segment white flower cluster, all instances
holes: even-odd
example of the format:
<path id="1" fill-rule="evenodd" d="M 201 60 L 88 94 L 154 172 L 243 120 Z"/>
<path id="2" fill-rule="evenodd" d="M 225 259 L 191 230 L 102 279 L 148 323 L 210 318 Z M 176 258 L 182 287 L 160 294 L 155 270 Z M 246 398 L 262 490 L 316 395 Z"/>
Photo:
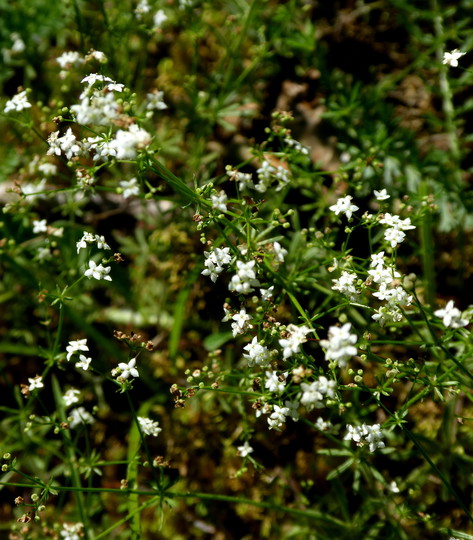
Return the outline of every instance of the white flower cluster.
<path id="1" fill-rule="evenodd" d="M 154 421 L 148 418 L 144 417 L 138 417 L 139 424 L 142 431 L 145 435 L 157 437 L 162 430 L 159 426 L 159 421 Z"/>
<path id="2" fill-rule="evenodd" d="M 230 179 L 237 181 L 239 190 L 242 191 L 246 189 L 255 189 L 255 184 L 254 186 L 252 175 L 249 173 L 244 173 L 232 168 L 231 166 L 227 165 L 226 168 L 226 172 Z"/>
<path id="3" fill-rule="evenodd" d="M 94 235 L 90 233 L 84 231 L 81 239 L 76 243 L 77 253 L 79 253 L 81 249 L 85 249 L 90 244 L 96 243 L 99 250 L 100 249 L 109 250 L 111 249 L 105 240 L 104 236 Z"/>
<path id="4" fill-rule="evenodd" d="M 115 138 L 109 139 L 105 137 L 99 136 L 87 139 L 87 148 L 95 152 L 94 160 L 96 161 L 101 159 L 105 161 L 114 158 L 121 160 L 132 160 L 136 158 L 138 151 L 145 149 L 151 142 L 151 137 L 149 133 L 135 124 L 131 124 L 127 130 L 118 130 L 115 135 Z"/>
<path id="5" fill-rule="evenodd" d="M 79 156 L 84 154 L 86 150 L 81 142 L 77 140 L 71 128 L 69 128 L 63 136 L 59 137 L 59 131 L 53 132 L 50 134 L 47 140 L 49 147 L 46 155 L 55 155 L 60 156 L 63 152 L 69 161 L 73 156 Z"/>
<path id="6" fill-rule="evenodd" d="M 358 277 L 354 272 L 342 271 L 342 275 L 337 279 L 332 280 L 334 284 L 332 287 L 332 289 L 340 292 L 348 297 L 352 301 L 356 301 L 360 291 L 356 289 L 355 284 L 358 279 Z"/>
<path id="7" fill-rule="evenodd" d="M 267 367 L 271 358 L 271 353 L 267 347 L 258 342 L 256 335 L 252 341 L 243 348 L 248 353 L 244 353 L 243 356 L 247 361 L 249 366 L 251 367 L 255 365 L 258 366 Z"/>
<path id="8" fill-rule="evenodd" d="M 284 338 L 279 340 L 279 343 L 283 349 L 283 357 L 285 360 L 289 358 L 293 355 L 299 353 L 301 344 L 307 341 L 306 335 L 314 330 L 312 330 L 304 325 L 299 327 L 293 324 L 289 324 L 287 327 L 288 336 Z"/>
<path id="9" fill-rule="evenodd" d="M 370 452 L 374 452 L 378 448 L 384 448 L 385 444 L 382 439 L 383 438 L 383 434 L 381 430 L 380 424 L 369 425 L 363 424 L 360 426 L 347 425 L 347 433 L 344 438 L 344 440 L 352 440 L 357 443 L 358 446 L 363 446 L 368 443 Z"/>
<path id="10" fill-rule="evenodd" d="M 254 291 L 254 286 L 259 286 L 260 284 L 256 277 L 256 273 L 254 268 L 256 264 L 254 260 L 247 262 L 236 260 L 237 272 L 231 279 L 229 286 L 230 291 L 244 294 L 248 294 Z"/>
<path id="11" fill-rule="evenodd" d="M 280 431 L 284 425 L 286 420 L 286 416 L 290 416 L 290 409 L 286 406 L 283 407 L 276 405 L 273 406 L 273 411 L 268 418 L 269 429 L 274 429 Z"/>
<path id="12" fill-rule="evenodd" d="M 326 398 L 334 399 L 335 397 L 336 381 L 327 379 L 325 376 L 320 376 L 319 378 L 311 383 L 301 383 L 302 394 L 300 398 L 301 404 L 305 406 L 309 412 L 315 408 L 320 408 L 324 407 L 323 399 Z"/>
<path id="13" fill-rule="evenodd" d="M 459 328 L 468 325 L 468 320 L 463 318 L 460 310 L 454 306 L 453 300 L 450 300 L 443 309 L 436 310 L 433 315 L 443 319 L 443 323 L 445 327 L 450 328 Z"/>
<path id="14" fill-rule="evenodd" d="M 282 394 L 286 385 L 286 380 L 288 376 L 288 372 L 285 372 L 278 375 L 276 371 L 266 371 L 265 374 L 266 378 L 265 383 L 265 388 L 274 393 Z"/>
<path id="15" fill-rule="evenodd" d="M 26 91 L 22 91 L 12 97 L 12 99 L 6 102 L 4 110 L 5 114 L 6 113 L 13 111 L 19 112 L 20 111 L 31 107 L 31 105 L 28 101 Z"/>
<path id="16" fill-rule="evenodd" d="M 385 240 L 394 248 L 399 244 L 405 239 L 406 235 L 404 231 L 415 229 L 415 226 L 411 225 L 411 221 L 409 217 L 403 220 L 397 215 L 391 215 L 390 213 L 386 213 L 379 221 L 381 223 L 389 226 L 389 228 L 385 230 L 384 236 Z"/>
<path id="17" fill-rule="evenodd" d="M 281 190 L 290 183 L 291 177 L 289 170 L 279 165 L 275 168 L 269 161 L 265 160 L 261 163 L 261 167 L 256 172 L 258 176 L 259 183 L 254 186 L 255 190 L 261 193 L 266 192 L 275 179 L 278 183 L 276 188 L 276 192 Z"/>
<path id="18" fill-rule="evenodd" d="M 385 265 L 384 250 L 379 253 L 371 255 L 371 268 L 368 273 L 373 281 L 379 285 L 378 291 L 372 294 L 380 300 L 388 303 L 376 310 L 372 316 L 382 327 L 388 322 L 398 322 L 402 320 L 403 315 L 400 306 L 407 306 L 411 305 L 413 298 L 400 285 L 394 285 L 396 279 L 402 276 L 394 267 Z"/>
<path id="19" fill-rule="evenodd" d="M 204 254 L 206 259 L 204 263 L 206 268 L 201 272 L 202 275 L 209 276 L 212 281 L 216 282 L 219 274 L 224 270 L 224 265 L 231 263 L 230 247 L 225 247 L 223 248 L 215 248 L 209 252 L 204 252 Z"/>
<path id="20" fill-rule="evenodd" d="M 337 216 L 341 213 L 345 214 L 346 218 L 350 220 L 354 212 L 360 208 L 355 205 L 351 203 L 352 199 L 352 196 L 348 195 L 338 199 L 335 205 L 329 206 L 330 210 L 334 212 Z"/>
<path id="21" fill-rule="evenodd" d="M 353 334 L 350 334 L 351 324 L 347 323 L 340 327 L 331 326 L 328 331 L 328 340 L 321 340 L 320 345 L 326 349 L 325 358 L 328 361 L 333 361 L 341 368 L 346 367 L 348 359 L 357 354 L 357 350 L 355 346 L 357 340 L 357 336 Z"/>
<path id="22" fill-rule="evenodd" d="M 79 353 L 79 360 L 75 362 L 75 367 L 83 369 L 85 371 L 87 371 L 92 359 L 80 353 L 83 352 L 89 351 L 89 348 L 87 344 L 87 338 L 70 342 L 66 349 L 67 354 L 66 358 L 69 363 L 73 354 Z"/>
<path id="23" fill-rule="evenodd" d="M 297 152 L 303 155 L 308 155 L 309 153 L 309 148 L 303 145 L 298 141 L 290 137 L 285 137 L 284 141 L 288 146 L 292 148 Z"/>

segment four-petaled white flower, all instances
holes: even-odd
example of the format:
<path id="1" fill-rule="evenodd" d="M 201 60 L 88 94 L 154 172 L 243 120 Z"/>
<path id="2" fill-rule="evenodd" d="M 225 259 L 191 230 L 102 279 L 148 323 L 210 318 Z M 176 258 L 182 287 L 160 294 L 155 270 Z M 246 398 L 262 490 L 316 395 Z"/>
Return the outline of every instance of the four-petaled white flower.
<path id="1" fill-rule="evenodd" d="M 443 323 L 445 327 L 455 328 L 459 328 L 468 325 L 468 320 L 461 318 L 462 313 L 458 308 L 454 307 L 454 303 L 451 299 L 444 308 L 436 311 L 435 310 L 434 315 L 443 319 Z"/>
<path id="2" fill-rule="evenodd" d="M 33 233 L 36 234 L 43 233 L 47 232 L 47 223 L 46 219 L 42 219 L 44 220 L 34 220 L 33 223 Z"/>
<path id="3" fill-rule="evenodd" d="M 24 109 L 32 107 L 31 106 L 27 99 L 26 91 L 23 91 L 13 96 L 11 100 L 7 101 L 6 106 L 5 104 L 4 112 L 7 113 L 13 110 L 18 112 Z"/>
<path id="4" fill-rule="evenodd" d="M 455 49 L 450 52 L 445 52 L 443 58 L 443 64 L 447 64 L 452 67 L 457 67 L 459 58 L 460 58 L 467 53 L 463 52 L 462 53 L 459 49 Z"/>
<path id="5" fill-rule="evenodd" d="M 387 194 L 387 190 L 385 189 L 379 190 L 381 191 L 374 190 L 374 194 L 377 200 L 380 201 L 386 200 L 390 198 L 390 195 Z"/>
<path id="6" fill-rule="evenodd" d="M 42 377 L 38 375 L 37 375 L 33 378 L 28 378 L 29 383 L 30 383 L 28 388 L 30 392 L 31 391 L 45 387 L 42 381 Z"/>
<path id="7" fill-rule="evenodd" d="M 82 370 L 87 371 L 91 362 L 91 357 L 85 357 L 87 356 L 81 354 L 79 357 L 80 360 L 77 362 L 76 363 L 74 367 L 84 369 Z"/>
<path id="8" fill-rule="evenodd" d="M 140 190 L 136 178 L 131 178 L 131 179 L 127 181 L 125 180 L 120 182 L 120 187 L 123 189 L 122 194 L 124 198 L 128 198 L 132 196 L 137 196 L 140 194 Z"/>
<path id="9" fill-rule="evenodd" d="M 105 280 L 112 281 L 112 278 L 108 275 L 111 271 L 111 267 L 105 267 L 101 264 L 97 265 L 93 260 L 89 260 L 89 269 L 85 271 L 84 275 L 90 279 L 92 277 L 98 280 L 104 279 Z"/>
<path id="10" fill-rule="evenodd" d="M 136 358 L 132 358 L 128 363 L 119 363 L 118 367 L 121 371 L 120 375 L 119 376 L 123 379 L 127 379 L 130 375 L 133 377 L 137 378 L 139 377 L 139 373 L 137 369 L 135 367 L 136 362 Z"/>
<path id="11" fill-rule="evenodd" d="M 351 203 L 352 196 L 348 195 L 347 197 L 339 198 L 336 204 L 329 207 L 331 211 L 333 211 L 337 217 L 340 213 L 344 213 L 349 220 L 351 219 L 353 212 L 360 208 Z"/>
<path id="12" fill-rule="evenodd" d="M 246 440 L 245 443 L 241 446 L 237 447 L 238 453 L 239 456 L 243 458 L 247 457 L 250 453 L 251 454 L 254 450 Z"/>
<path id="13" fill-rule="evenodd" d="M 74 341 L 70 341 L 68 346 L 66 347 L 67 355 L 67 361 L 70 361 L 71 356 L 75 353 L 81 351 L 89 351 L 89 349 L 87 345 L 87 339 L 85 338 L 83 339 Z"/>

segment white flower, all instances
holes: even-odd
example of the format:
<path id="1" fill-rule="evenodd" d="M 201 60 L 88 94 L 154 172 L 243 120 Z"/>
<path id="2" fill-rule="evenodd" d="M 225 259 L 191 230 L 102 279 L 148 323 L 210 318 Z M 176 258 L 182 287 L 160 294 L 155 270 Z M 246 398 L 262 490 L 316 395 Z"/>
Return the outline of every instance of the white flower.
<path id="1" fill-rule="evenodd" d="M 95 50 L 93 50 L 87 55 L 86 60 L 94 59 L 103 64 L 108 62 L 107 56 L 106 56 L 104 52 Z"/>
<path id="2" fill-rule="evenodd" d="M 137 369 L 135 367 L 136 362 L 136 358 L 132 358 L 128 363 L 121 363 L 117 366 L 121 371 L 120 376 L 121 378 L 126 379 L 131 375 L 133 377 L 137 378 L 139 377 L 139 373 Z"/>
<path id="3" fill-rule="evenodd" d="M 30 383 L 28 388 L 30 392 L 31 391 L 45 387 L 42 381 L 42 377 L 38 375 L 37 375 L 33 378 L 28 378 L 29 383 Z"/>
<path id="4" fill-rule="evenodd" d="M 282 248 L 282 247 L 279 242 L 274 242 L 273 245 L 273 249 L 275 256 L 276 261 L 282 263 L 283 263 L 285 257 L 288 253 L 286 249 Z"/>
<path id="5" fill-rule="evenodd" d="M 443 58 L 443 64 L 447 64 L 452 67 L 457 67 L 459 58 L 460 58 L 467 53 L 463 52 L 462 53 L 459 49 L 455 49 L 450 52 L 445 52 Z"/>
<path id="6" fill-rule="evenodd" d="M 121 83 L 116 83 L 114 82 L 107 85 L 106 84 L 106 89 L 111 92 L 111 91 L 115 91 L 120 93 L 123 92 L 125 85 Z"/>
<path id="7" fill-rule="evenodd" d="M 333 211 L 337 217 L 340 213 L 344 213 L 348 219 L 351 219 L 353 212 L 359 209 L 355 204 L 351 204 L 352 196 L 349 195 L 345 197 L 338 199 L 336 204 L 329 207 L 331 211 Z"/>
<path id="8" fill-rule="evenodd" d="M 221 212 L 227 212 L 227 208 L 226 204 L 227 200 L 227 196 L 223 190 L 216 194 L 212 194 L 211 196 L 212 208 Z"/>
<path id="9" fill-rule="evenodd" d="M 385 189 L 379 190 L 381 191 L 374 190 L 374 194 L 377 200 L 380 201 L 386 200 L 390 198 L 390 195 L 387 194 L 387 190 Z"/>
<path id="10" fill-rule="evenodd" d="M 76 243 L 77 253 L 79 253 L 81 249 L 87 248 L 87 244 L 90 244 L 95 242 L 95 236 L 90 233 L 84 231 L 82 238 Z"/>
<path id="11" fill-rule="evenodd" d="M 49 162 L 45 162 L 38 165 L 38 171 L 47 176 L 51 176 L 57 174 L 57 166 L 54 164 Z"/>
<path id="12" fill-rule="evenodd" d="M 85 83 L 89 85 L 90 86 L 94 85 L 95 83 L 99 81 L 105 83 L 105 82 L 109 83 L 113 83 L 116 81 L 114 81 L 110 78 L 106 76 L 94 73 L 92 73 L 85 77 L 81 80 L 81 83 Z"/>
<path id="13" fill-rule="evenodd" d="M 73 404 L 79 402 L 80 391 L 78 389 L 72 388 L 70 388 L 63 396 L 62 395 L 65 406 L 68 407 Z"/>
<path id="14" fill-rule="evenodd" d="M 303 392 L 300 400 L 303 405 L 310 411 L 315 408 L 320 408 L 324 406 L 322 399 L 325 397 L 333 399 L 335 396 L 336 381 L 330 380 L 323 376 L 321 376 L 315 381 L 309 384 L 307 383 L 301 383 L 301 388 Z"/>
<path id="15" fill-rule="evenodd" d="M 379 424 L 375 424 L 371 426 L 364 424 L 361 426 L 357 426 L 347 425 L 347 433 L 344 438 L 344 440 L 354 440 L 359 446 L 363 446 L 368 442 L 370 452 L 374 452 L 378 448 L 384 448 L 385 444 L 382 440 L 383 434 Z"/>
<path id="16" fill-rule="evenodd" d="M 139 424 L 142 431 L 145 435 L 157 437 L 162 430 L 159 426 L 159 421 L 154 421 L 148 418 L 142 417 L 138 417 Z"/>
<path id="17" fill-rule="evenodd" d="M 332 425 L 330 421 L 324 421 L 322 417 L 318 417 L 316 422 L 315 423 L 316 427 L 320 430 L 322 431 L 326 431 L 332 428 Z"/>
<path id="18" fill-rule="evenodd" d="M 379 219 L 379 223 L 385 224 L 396 229 L 403 231 L 414 229 L 417 227 L 411 225 L 411 221 L 409 217 L 403 220 L 397 215 L 391 215 L 390 213 L 386 213 L 383 217 Z"/>
<path id="19" fill-rule="evenodd" d="M 75 367 L 83 369 L 85 371 L 87 371 L 91 362 L 92 358 L 91 357 L 87 357 L 84 355 L 80 354 L 79 359 L 80 360 L 75 363 Z"/>
<path id="20" fill-rule="evenodd" d="M 72 67 L 78 66 L 84 62 L 84 60 L 80 54 L 76 51 L 66 51 L 60 56 L 56 58 L 56 62 L 60 65 L 61 69 L 68 69 Z"/>
<path id="21" fill-rule="evenodd" d="M 68 419 L 70 428 L 73 429 L 82 424 L 93 424 L 95 421 L 92 415 L 87 411 L 86 411 L 84 407 L 79 407 L 70 411 Z"/>
<path id="22" fill-rule="evenodd" d="M 234 314 L 231 318 L 234 322 L 232 324 L 232 331 L 234 337 L 239 334 L 243 334 L 247 330 L 254 327 L 248 322 L 251 321 L 251 316 L 247 314 L 245 308 L 242 308 L 239 313 Z"/>
<path id="23" fill-rule="evenodd" d="M 87 345 L 87 339 L 85 338 L 83 339 L 74 341 L 70 341 L 68 346 L 66 347 L 67 355 L 67 361 L 70 361 L 71 356 L 75 353 L 81 351 L 89 351 L 89 347 Z"/>
<path id="24" fill-rule="evenodd" d="M 162 110 L 167 109 L 167 105 L 163 100 L 163 95 L 164 95 L 163 91 L 158 91 L 156 90 L 151 93 L 147 93 L 146 97 L 147 99 L 146 110 Z"/>
<path id="25" fill-rule="evenodd" d="M 96 241 L 98 250 L 99 249 L 109 250 L 111 249 L 110 247 L 105 240 L 104 236 L 95 235 L 94 240 Z"/>
<path id="26" fill-rule="evenodd" d="M 304 326 L 299 327 L 293 324 L 289 324 L 286 331 L 290 334 L 285 338 L 279 340 L 279 343 L 283 349 L 283 358 L 286 359 L 300 352 L 300 345 L 307 341 L 306 335 L 314 330 Z"/>
<path id="27" fill-rule="evenodd" d="M 263 366 L 267 366 L 269 362 L 270 358 L 270 352 L 267 347 L 260 344 L 255 335 L 251 343 L 247 344 L 243 349 L 247 351 L 247 354 L 243 354 L 243 357 L 247 360 L 250 367 L 254 365 Z"/>
<path id="28" fill-rule="evenodd" d="M 124 198 L 128 198 L 132 196 L 138 196 L 140 192 L 136 177 L 131 179 L 127 181 L 125 180 L 120 182 L 120 186 L 123 190 L 122 194 Z"/>
<path id="29" fill-rule="evenodd" d="M 33 223 L 33 233 L 36 234 L 47 232 L 47 223 L 46 219 L 42 219 L 44 220 L 34 220 Z"/>
<path id="30" fill-rule="evenodd" d="M 281 407 L 274 404 L 273 411 L 268 419 L 269 429 L 281 430 L 285 422 L 286 416 L 290 415 L 289 414 L 289 409 L 286 407 Z"/>
<path id="31" fill-rule="evenodd" d="M 468 325 L 468 320 L 461 318 L 462 313 L 458 308 L 454 307 L 454 303 L 451 299 L 444 308 L 435 311 L 434 314 L 436 316 L 443 319 L 443 323 L 445 327 L 455 328 L 459 328 Z"/>
<path id="32" fill-rule="evenodd" d="M 164 23 L 168 18 L 169 17 L 165 14 L 164 10 L 160 9 L 155 13 L 153 19 L 155 28 L 161 28 Z"/>
<path id="33" fill-rule="evenodd" d="M 90 279 L 92 277 L 98 280 L 104 279 L 105 280 L 112 281 L 112 278 L 108 275 L 111 271 L 111 267 L 105 267 L 101 264 L 97 265 L 93 260 L 89 260 L 89 269 L 85 271 L 84 275 Z"/>
<path id="34" fill-rule="evenodd" d="M 64 523 L 63 528 L 60 532 L 61 538 L 64 540 L 80 540 L 83 538 L 82 529 L 84 524 L 80 522 L 75 524 L 70 524 Z"/>
<path id="35" fill-rule="evenodd" d="M 254 450 L 246 440 L 245 443 L 241 446 L 237 447 L 238 453 L 239 456 L 243 458 L 247 457 L 250 453 L 251 454 Z"/>
<path id="36" fill-rule="evenodd" d="M 27 108 L 31 108 L 31 104 L 27 101 L 26 91 L 22 91 L 12 97 L 12 99 L 7 102 L 4 109 L 4 112 L 7 113 L 11 111 L 16 111 L 18 112 Z"/>
<path id="37" fill-rule="evenodd" d="M 267 289 L 265 289 L 261 288 L 260 291 L 261 296 L 263 301 L 269 301 L 273 296 L 274 286 L 272 286 Z"/>
<path id="38" fill-rule="evenodd" d="M 332 280 L 334 284 L 332 287 L 333 290 L 336 290 L 349 297 L 350 300 L 355 301 L 360 293 L 360 291 L 356 289 L 355 284 L 359 277 L 354 272 L 343 271 L 341 276 L 337 279 Z"/>
<path id="39" fill-rule="evenodd" d="M 236 260 L 237 274 L 232 277 L 228 287 L 230 291 L 235 291 L 239 293 L 246 294 L 254 291 L 254 286 L 259 286 L 260 284 L 256 277 L 256 273 L 254 269 L 255 264 L 256 264 L 254 260 L 247 262 L 240 261 Z"/>
<path id="40" fill-rule="evenodd" d="M 148 3 L 148 0 L 140 0 L 140 1 L 135 9 L 135 13 L 139 19 L 140 19 L 142 15 L 149 12 L 151 8 L 150 7 Z"/>
<path id="41" fill-rule="evenodd" d="M 286 381 L 288 374 L 287 372 L 283 373 L 278 376 L 276 371 L 266 371 L 265 374 L 266 377 L 265 386 L 269 391 L 281 394 L 283 392 L 286 385 Z"/>
<path id="42" fill-rule="evenodd" d="M 328 361 L 333 360 L 341 368 L 345 367 L 349 358 L 357 354 L 357 350 L 355 346 L 357 339 L 357 335 L 350 334 L 351 324 L 347 323 L 341 327 L 333 326 L 329 328 L 328 335 L 328 340 L 321 340 L 320 345 L 326 349 L 325 358 Z"/>
<path id="43" fill-rule="evenodd" d="M 396 228 L 390 228 L 385 231 L 384 236 L 386 241 L 390 243 L 391 247 L 394 248 L 399 244 L 405 239 L 406 235 L 403 231 Z"/>

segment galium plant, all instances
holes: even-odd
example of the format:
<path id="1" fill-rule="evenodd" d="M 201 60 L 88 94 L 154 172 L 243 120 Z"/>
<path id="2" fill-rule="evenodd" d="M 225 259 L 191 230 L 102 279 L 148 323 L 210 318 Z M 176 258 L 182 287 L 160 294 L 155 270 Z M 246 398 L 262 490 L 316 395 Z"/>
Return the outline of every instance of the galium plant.
<path id="1" fill-rule="evenodd" d="M 438 6 L 409 25 L 432 22 L 432 35 L 422 50 L 444 106 L 438 120 L 449 136 L 446 160 L 432 148 L 422 154 L 412 129 L 403 128 L 383 98 L 399 90 L 397 70 L 365 88 L 335 64 L 327 49 L 337 36 L 315 30 L 338 15 L 330 8 L 308 3 L 223 2 L 219 8 L 206 2 L 139 2 L 126 6 L 100 4 L 101 38 L 86 30 L 90 12 L 74 1 L 77 36 L 58 28 L 75 46 L 49 46 L 43 60 L 23 58 L 29 38 L 11 32 L 6 64 L 48 65 L 49 92 L 28 78 L 1 102 L 4 118 L 16 138 L 17 149 L 5 154 L 1 251 L 3 316 L 0 370 L 8 388 L 2 406 L 2 487 L 8 534 L 11 538 L 212 537 L 359 538 L 473 538 L 470 463 L 472 306 L 442 283 L 432 247 L 444 238 L 434 225 L 440 215 L 440 228 L 468 236 L 471 215 L 464 189 L 463 155 L 457 132 L 463 123 L 454 109 L 455 70 L 466 60 L 470 37 L 460 24 L 455 49 L 446 48 L 451 38 Z M 297 110 L 309 117 L 308 100 L 291 103 L 292 98 L 312 87 L 320 96 L 311 105 L 337 135 L 326 148 L 338 158 L 319 157 L 322 141 L 297 132 Z M 263 97 L 288 61 L 298 64 L 278 102 L 289 107 L 263 105 Z M 380 15 L 377 3 L 361 3 L 352 20 L 366 30 Z M 434 174 L 449 171 L 455 179 L 455 195 L 449 195 Z M 410 6 L 382 4 L 402 23 Z M 181 53 L 191 42 L 195 52 L 191 59 Z M 468 69 L 457 87 L 471 83 Z M 451 208 L 461 209 L 458 221 L 450 217 Z M 306 90 L 293 89 L 299 77 Z M 406 60 L 407 72 L 419 64 Z"/>

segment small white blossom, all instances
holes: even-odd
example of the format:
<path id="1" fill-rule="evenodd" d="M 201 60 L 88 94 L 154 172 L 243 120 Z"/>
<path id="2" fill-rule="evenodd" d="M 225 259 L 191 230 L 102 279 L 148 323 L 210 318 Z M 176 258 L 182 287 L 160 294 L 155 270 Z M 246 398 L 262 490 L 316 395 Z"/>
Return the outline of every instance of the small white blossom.
<path id="1" fill-rule="evenodd" d="M 286 385 L 286 381 L 288 374 L 287 372 L 277 375 L 276 371 L 266 371 L 265 374 L 266 377 L 265 386 L 270 392 L 278 393 L 280 394 L 283 392 Z"/>
<path id="2" fill-rule="evenodd" d="M 135 367 L 136 362 L 136 358 L 132 358 L 128 363 L 119 363 L 118 367 L 121 371 L 120 376 L 121 378 L 126 379 L 131 375 L 133 377 L 137 378 L 139 377 L 139 373 L 137 369 Z"/>
<path id="3" fill-rule="evenodd" d="M 95 242 L 95 236 L 90 233 L 84 231 L 82 238 L 76 243 L 77 253 L 79 253 L 81 249 L 83 249 L 87 248 L 87 245 Z"/>
<path id="4" fill-rule="evenodd" d="M 123 189 L 122 194 L 124 198 L 128 198 L 132 196 L 138 196 L 140 192 L 140 190 L 136 178 L 131 178 L 131 179 L 126 181 L 126 180 L 120 182 L 120 187 Z"/>
<path id="5" fill-rule="evenodd" d="M 279 242 L 274 242 L 273 245 L 273 249 L 275 256 L 275 260 L 278 262 L 283 263 L 286 255 L 288 254 L 287 250 L 282 247 Z"/>
<path id="6" fill-rule="evenodd" d="M 247 262 L 236 260 L 237 274 L 232 277 L 229 286 L 229 290 L 244 294 L 247 294 L 254 291 L 254 286 L 259 286 L 260 284 L 256 277 L 256 272 L 254 268 L 256 264 L 254 260 Z"/>
<path id="7" fill-rule="evenodd" d="M 388 194 L 386 189 L 383 189 L 379 191 L 375 190 L 374 191 L 375 198 L 379 201 L 381 201 L 389 199 L 391 197 Z"/>
<path id="8" fill-rule="evenodd" d="M 343 271 L 340 277 L 332 280 L 334 284 L 332 287 L 333 290 L 336 290 L 347 296 L 352 301 L 356 301 L 357 297 L 360 293 L 360 291 L 356 289 L 355 284 L 358 280 L 358 276 L 353 272 Z"/>
<path id="9" fill-rule="evenodd" d="M 70 361 L 71 356 L 75 353 L 81 351 L 89 351 L 89 348 L 87 344 L 87 339 L 85 338 L 83 339 L 74 341 L 70 341 L 68 346 L 66 348 L 67 354 L 66 359 L 67 357 L 67 361 Z"/>
<path id="10" fill-rule="evenodd" d="M 83 57 L 76 51 L 66 51 L 60 56 L 56 58 L 56 61 L 62 69 L 68 69 L 79 66 L 80 64 L 84 63 Z"/>
<path id="11" fill-rule="evenodd" d="M 92 424 L 96 421 L 91 414 L 87 411 L 86 411 L 84 407 L 79 407 L 70 411 L 68 418 L 70 428 L 73 429 L 77 427 L 82 424 Z"/>
<path id="12" fill-rule="evenodd" d="M 157 28 L 161 28 L 168 18 L 168 17 L 164 11 L 165 10 L 160 9 L 154 14 L 153 18 L 154 26 Z"/>
<path id="13" fill-rule="evenodd" d="M 445 52 L 444 54 L 442 63 L 447 64 L 452 67 L 457 67 L 458 65 L 458 61 L 462 56 L 466 54 L 465 52 L 461 52 L 459 49 L 455 49 L 450 52 Z"/>
<path id="14" fill-rule="evenodd" d="M 238 313 L 234 314 L 231 318 L 234 322 L 232 324 L 232 330 L 234 338 L 237 334 L 242 334 L 249 329 L 254 327 L 248 322 L 251 321 L 251 316 L 246 313 L 246 309 L 242 308 Z"/>
<path id="15" fill-rule="evenodd" d="M 454 307 L 454 303 L 451 299 L 444 308 L 435 311 L 434 314 L 436 316 L 443 319 L 443 323 L 445 327 L 449 328 L 458 328 L 466 326 L 468 324 L 468 320 L 461 318 L 462 313 L 458 308 Z"/>
<path id="16" fill-rule="evenodd" d="M 82 529 L 84 524 L 80 522 L 79 523 L 71 524 L 63 523 L 63 528 L 60 533 L 62 540 L 81 540 L 83 537 Z"/>
<path id="17" fill-rule="evenodd" d="M 378 448 L 384 448 L 386 444 L 382 441 L 383 435 L 380 424 L 375 424 L 371 426 L 364 424 L 361 426 L 357 426 L 347 425 L 347 433 L 344 438 L 344 440 L 352 440 L 360 446 L 364 446 L 368 442 L 370 452 L 374 452 Z"/>
<path id="18" fill-rule="evenodd" d="M 289 335 L 285 338 L 279 340 L 279 344 L 283 349 L 283 358 L 286 359 L 290 357 L 294 354 L 299 353 L 301 344 L 307 341 L 306 335 L 314 330 L 304 326 L 299 327 L 293 324 L 289 324 L 287 328 Z"/>
<path id="19" fill-rule="evenodd" d="M 351 219 L 353 212 L 360 208 L 351 203 L 352 196 L 348 195 L 348 196 L 338 199 L 336 204 L 329 207 L 331 211 L 333 211 L 337 217 L 340 213 L 344 213 L 346 215 L 347 219 Z"/>
<path id="20" fill-rule="evenodd" d="M 273 296 L 274 286 L 272 286 L 267 289 L 265 289 L 261 288 L 260 291 L 261 297 L 263 301 L 269 301 Z"/>
<path id="21" fill-rule="evenodd" d="M 241 446 L 237 447 L 238 453 L 239 456 L 243 458 L 247 457 L 250 453 L 251 454 L 254 450 L 246 440 L 245 443 Z"/>
<path id="22" fill-rule="evenodd" d="M 247 353 L 242 356 L 247 360 L 250 367 L 254 365 L 266 367 L 268 365 L 270 360 L 271 356 L 270 352 L 267 347 L 259 344 L 256 335 L 252 341 L 243 348 Z"/>
<path id="23" fill-rule="evenodd" d="M 158 91 L 156 90 L 151 93 L 147 93 L 146 98 L 147 103 L 146 104 L 146 110 L 163 110 L 168 108 L 166 104 L 163 100 L 163 95 L 164 95 L 163 91 Z"/>
<path id="24" fill-rule="evenodd" d="M 92 358 L 90 357 L 86 357 L 85 355 L 81 354 L 80 353 L 79 359 L 80 360 L 75 363 L 75 367 L 78 368 L 82 369 L 85 371 L 87 371 L 91 362 Z"/>
<path id="25" fill-rule="evenodd" d="M 315 423 L 316 427 L 320 430 L 323 431 L 327 431 L 331 429 L 333 427 L 330 421 L 324 421 L 322 417 L 318 417 L 316 422 Z"/>
<path id="26" fill-rule="evenodd" d="M 226 204 L 227 200 L 227 196 L 223 190 L 216 194 L 212 194 L 211 197 L 212 208 L 221 212 L 227 212 L 227 208 Z"/>
<path id="27" fill-rule="evenodd" d="M 109 83 L 113 83 L 116 81 L 114 81 L 110 78 L 106 76 L 94 73 L 88 75 L 81 80 L 81 83 L 85 83 L 89 85 L 90 86 L 94 85 L 97 82 Z"/>
<path id="28" fill-rule="evenodd" d="M 328 335 L 328 340 L 321 340 L 320 345 L 326 349 L 325 358 L 328 361 L 334 361 L 341 368 L 346 367 L 347 361 L 350 357 L 354 356 L 358 353 L 355 345 L 357 341 L 357 336 L 353 334 L 350 334 L 351 324 L 347 323 L 341 327 L 333 326 L 329 328 Z"/>
<path id="29" fill-rule="evenodd" d="M 62 395 L 65 406 L 68 407 L 75 403 L 79 402 L 80 391 L 78 389 L 72 388 L 70 388 L 63 396 Z"/>
<path id="30" fill-rule="evenodd" d="M 269 429 L 281 430 L 285 423 L 286 418 L 289 414 L 289 409 L 286 407 L 281 407 L 274 404 L 273 411 L 268 419 Z"/>
<path id="31" fill-rule="evenodd" d="M 26 91 L 23 91 L 13 96 L 11 100 L 7 101 L 4 110 L 5 114 L 6 113 L 13 111 L 19 112 L 20 111 L 31 107 L 31 105 L 28 101 Z"/>
<path id="32" fill-rule="evenodd" d="M 92 277 L 98 280 L 104 279 L 105 280 L 112 281 L 112 278 L 108 275 L 111 271 L 111 267 L 105 267 L 101 264 L 97 265 L 93 260 L 89 260 L 89 268 L 85 271 L 84 275 L 90 279 Z"/>
<path id="33" fill-rule="evenodd" d="M 42 377 L 38 375 L 37 375 L 33 378 L 28 378 L 29 383 L 30 383 L 28 387 L 29 391 L 34 391 L 32 390 L 43 388 L 44 386 L 43 382 L 42 381 Z"/>
<path id="34" fill-rule="evenodd" d="M 162 430 L 159 426 L 159 421 L 154 421 L 148 418 L 142 417 L 138 417 L 139 424 L 142 431 L 145 435 L 157 437 Z"/>
<path id="35" fill-rule="evenodd" d="M 42 219 L 44 220 L 34 220 L 33 223 L 33 232 L 34 234 L 45 233 L 47 232 L 47 223 L 46 219 Z"/>

